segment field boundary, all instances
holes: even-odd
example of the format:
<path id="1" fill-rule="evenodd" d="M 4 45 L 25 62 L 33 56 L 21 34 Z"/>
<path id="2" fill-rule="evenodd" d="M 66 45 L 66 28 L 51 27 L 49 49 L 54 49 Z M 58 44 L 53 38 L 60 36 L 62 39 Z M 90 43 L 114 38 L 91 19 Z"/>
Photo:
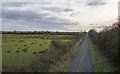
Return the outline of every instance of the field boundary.
<path id="1" fill-rule="evenodd" d="M 89 44 L 90 48 L 89 46 L 90 50 L 91 56 L 94 67 L 94 72 L 113 72 L 117 69 L 115 68 L 114 68 L 112 64 L 108 58 L 103 55 L 103 54 L 99 49 L 92 41 L 90 37 L 89 38 Z"/>
<path id="2" fill-rule="evenodd" d="M 71 63 L 73 59 L 77 53 L 80 47 L 80 46 L 84 39 L 84 37 L 82 38 L 69 50 L 66 54 L 61 57 L 61 61 L 57 61 L 57 64 L 56 65 L 52 65 L 51 68 L 52 69 L 48 71 L 51 72 L 66 72 Z M 59 65 L 59 68 L 56 67 Z M 75 50 L 74 51 L 74 49 L 75 49 Z"/>

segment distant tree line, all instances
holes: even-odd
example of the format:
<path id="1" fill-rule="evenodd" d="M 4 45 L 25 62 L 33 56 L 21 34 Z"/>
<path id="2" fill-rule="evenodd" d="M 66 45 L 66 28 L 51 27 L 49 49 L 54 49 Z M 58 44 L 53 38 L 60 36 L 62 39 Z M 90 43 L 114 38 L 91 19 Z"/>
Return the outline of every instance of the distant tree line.
<path id="1" fill-rule="evenodd" d="M 95 44 L 97 44 L 97 45 L 101 50 L 105 56 L 107 56 L 113 63 L 114 61 L 115 66 L 119 67 L 117 68 L 120 69 L 120 44 L 119 46 L 120 38 L 119 40 L 120 36 L 120 19 L 119 17 L 117 22 L 116 22 L 111 26 L 106 27 L 100 32 L 96 32 L 96 30 L 95 29 L 91 29 L 89 32 L 89 35 Z"/>
<path id="2" fill-rule="evenodd" d="M 81 33 L 82 32 L 58 32 L 46 31 L 2 31 L 2 34 L 39 34 L 52 35 L 77 35 Z M 84 33 L 85 33 L 85 32 L 84 31 Z"/>

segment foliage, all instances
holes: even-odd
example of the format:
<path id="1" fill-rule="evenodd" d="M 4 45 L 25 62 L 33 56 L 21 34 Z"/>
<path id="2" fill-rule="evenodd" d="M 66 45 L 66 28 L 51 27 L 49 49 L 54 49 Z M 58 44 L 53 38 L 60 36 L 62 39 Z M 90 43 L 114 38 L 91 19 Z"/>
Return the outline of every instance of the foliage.
<path id="1" fill-rule="evenodd" d="M 80 35 L 82 33 L 80 32 L 59 32 L 55 31 L 57 32 L 47 31 L 19 31 L 13 30 L 15 31 L 2 31 L 2 34 L 36 34 L 49 35 Z M 1 34 L 1 30 L 0 32 Z M 84 33 L 85 33 L 85 32 L 84 31 Z"/>
<path id="2" fill-rule="evenodd" d="M 99 33 L 97 32 L 93 29 L 90 30 L 89 33 L 90 36 L 94 42 L 94 43 L 98 45 L 101 50 L 104 54 L 106 56 L 114 62 L 115 62 L 116 67 L 117 66 L 120 66 L 120 62 L 119 64 L 120 60 L 119 58 L 120 56 L 120 51 L 118 46 L 119 42 L 118 44 L 120 36 L 120 31 L 119 33 L 120 27 L 119 28 L 120 24 L 119 19 L 117 23 L 116 21 L 113 25 L 114 26 L 110 26 L 105 28 L 100 32 Z"/>
<path id="3" fill-rule="evenodd" d="M 102 51 L 100 51 L 100 49 L 94 44 L 90 38 L 89 39 L 89 43 L 90 49 L 92 60 L 94 67 L 94 72 L 113 72 L 117 69 L 111 64 L 113 63 L 109 60 L 111 59 L 109 59 L 103 55 Z"/>

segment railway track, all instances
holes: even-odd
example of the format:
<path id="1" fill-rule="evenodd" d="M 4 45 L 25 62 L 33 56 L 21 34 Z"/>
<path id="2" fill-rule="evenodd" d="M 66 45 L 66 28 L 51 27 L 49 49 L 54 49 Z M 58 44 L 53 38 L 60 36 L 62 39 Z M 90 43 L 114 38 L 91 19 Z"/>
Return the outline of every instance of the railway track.
<path id="1" fill-rule="evenodd" d="M 87 33 L 86 35 L 83 42 L 82 43 L 76 55 L 68 69 L 67 72 L 93 72 L 93 66 L 91 57 L 89 49 L 88 35 Z"/>

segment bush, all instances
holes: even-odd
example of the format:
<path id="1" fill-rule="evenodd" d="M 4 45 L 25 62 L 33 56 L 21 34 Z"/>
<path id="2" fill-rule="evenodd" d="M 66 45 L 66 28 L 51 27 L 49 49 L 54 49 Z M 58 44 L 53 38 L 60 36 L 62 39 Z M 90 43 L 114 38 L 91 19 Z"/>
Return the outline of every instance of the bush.
<path id="1" fill-rule="evenodd" d="M 93 29 L 92 28 L 89 32 L 89 34 L 94 43 L 98 45 L 101 50 L 102 52 L 103 50 L 104 55 L 108 57 L 110 59 L 117 65 L 118 65 L 119 68 L 120 64 L 120 62 L 119 64 L 120 60 L 118 60 L 119 58 L 117 57 L 120 57 L 120 52 L 118 46 L 118 39 L 120 35 L 118 32 L 119 28 L 119 26 L 113 25 L 114 26 L 104 28 L 101 32 L 97 33 L 99 32 L 97 32 Z M 117 25 L 120 25 L 120 23 L 118 24 L 117 22 Z"/>

